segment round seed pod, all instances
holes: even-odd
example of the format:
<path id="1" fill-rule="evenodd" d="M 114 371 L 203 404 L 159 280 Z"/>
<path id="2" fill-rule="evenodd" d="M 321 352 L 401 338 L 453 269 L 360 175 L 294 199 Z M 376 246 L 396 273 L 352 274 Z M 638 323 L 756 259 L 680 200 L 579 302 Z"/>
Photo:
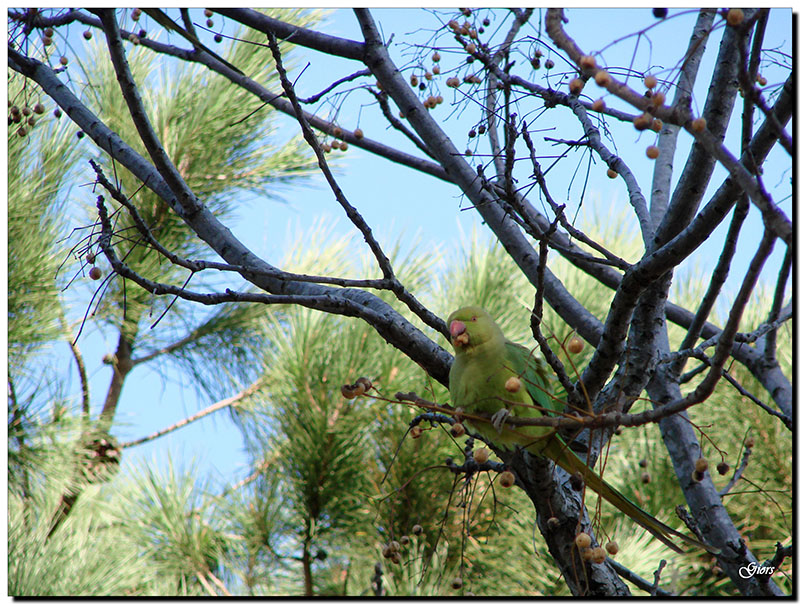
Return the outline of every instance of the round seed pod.
<path id="1" fill-rule="evenodd" d="M 499 481 L 501 486 L 505 488 L 509 488 L 514 484 L 515 480 L 514 474 L 510 471 L 506 470 L 500 474 Z"/>
<path id="2" fill-rule="evenodd" d="M 473 453 L 473 458 L 476 462 L 480 464 L 484 463 L 489 460 L 490 453 L 488 448 L 482 447 L 483 448 L 476 449 Z"/>
<path id="3" fill-rule="evenodd" d="M 591 539 L 589 535 L 585 532 L 581 532 L 576 536 L 574 541 L 576 546 L 580 548 L 588 548 L 591 544 Z"/>

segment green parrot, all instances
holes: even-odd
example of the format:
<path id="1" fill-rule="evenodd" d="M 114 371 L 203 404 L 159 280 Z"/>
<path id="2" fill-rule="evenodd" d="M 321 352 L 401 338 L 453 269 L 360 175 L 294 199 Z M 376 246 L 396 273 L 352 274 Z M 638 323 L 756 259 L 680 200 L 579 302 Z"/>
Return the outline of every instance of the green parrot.
<path id="1" fill-rule="evenodd" d="M 466 422 L 484 440 L 502 449 L 511 450 L 518 446 L 535 455 L 548 458 L 571 474 L 580 473 L 589 487 L 676 552 L 685 553 L 668 535 L 674 535 L 689 543 L 715 553 L 719 551 L 673 529 L 640 508 L 607 483 L 570 449 L 552 426 L 503 426 L 509 416 L 536 417 L 544 415 L 543 410 L 556 411 L 556 406 L 548 388 L 548 370 L 543 360 L 521 345 L 508 341 L 500 328 L 482 307 L 468 306 L 453 312 L 448 319 L 450 338 L 455 350 L 455 358 L 449 374 L 449 386 L 452 406 L 463 409 L 464 413 L 491 415 L 491 421 L 466 418 Z"/>

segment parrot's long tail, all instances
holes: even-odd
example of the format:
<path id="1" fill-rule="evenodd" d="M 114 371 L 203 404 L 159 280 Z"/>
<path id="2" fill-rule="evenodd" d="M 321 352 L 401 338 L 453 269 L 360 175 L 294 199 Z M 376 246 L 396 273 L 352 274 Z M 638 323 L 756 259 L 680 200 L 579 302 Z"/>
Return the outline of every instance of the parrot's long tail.
<path id="1" fill-rule="evenodd" d="M 551 439 L 548 447 L 558 448 L 558 451 L 550 451 L 547 456 L 554 460 L 558 465 L 571 474 L 580 472 L 586 484 L 600 496 L 632 519 L 673 550 L 680 553 L 686 553 L 667 535 L 673 535 L 694 546 L 702 548 L 714 554 L 720 553 L 718 549 L 709 546 L 694 538 L 677 531 L 643 510 L 606 482 L 592 469 L 559 439 Z"/>

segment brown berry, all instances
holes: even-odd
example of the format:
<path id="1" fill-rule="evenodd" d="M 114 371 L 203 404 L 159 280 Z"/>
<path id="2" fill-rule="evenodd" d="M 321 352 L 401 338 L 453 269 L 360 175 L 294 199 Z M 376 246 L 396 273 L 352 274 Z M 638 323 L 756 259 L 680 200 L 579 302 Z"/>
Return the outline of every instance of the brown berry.
<path id="1" fill-rule="evenodd" d="M 138 21 L 141 16 L 142 12 L 140 8 L 134 8 L 132 12 L 131 17 L 134 21 Z"/>
<path id="2" fill-rule="evenodd" d="M 610 168 L 608 169 L 607 170 L 607 176 L 611 179 L 613 179 L 617 177 L 618 175 L 618 173 L 614 170 Z"/>
<path id="3" fill-rule="evenodd" d="M 506 380 L 505 384 L 505 388 L 508 392 L 517 393 L 521 388 L 521 383 L 520 379 L 516 376 L 511 376 Z"/>
<path id="4" fill-rule="evenodd" d="M 355 383 L 357 384 L 355 385 L 361 385 L 364 389 L 365 392 L 369 391 L 372 387 L 373 385 L 371 381 L 367 378 L 362 376 L 357 379 Z"/>
<path id="5" fill-rule="evenodd" d="M 59 118 L 61 117 L 62 113 L 61 109 L 57 107 L 54 111 L 53 113 L 54 117 L 58 119 Z"/>
<path id="6" fill-rule="evenodd" d="M 588 55 L 584 55 L 580 57 L 579 64 L 582 69 L 592 69 L 596 67 L 596 60 L 594 56 Z"/>
<path id="7" fill-rule="evenodd" d="M 473 457 L 476 462 L 480 464 L 484 463 L 489 460 L 490 453 L 489 449 L 484 447 L 476 449 L 473 453 Z"/>
<path id="8" fill-rule="evenodd" d="M 654 119 L 651 125 L 651 129 L 655 132 L 659 132 L 661 131 L 663 127 L 663 123 L 660 119 L 656 118 L 657 119 Z"/>
<path id="9" fill-rule="evenodd" d="M 691 126 L 692 131 L 696 133 L 702 133 L 706 128 L 707 123 L 705 118 L 700 117 L 692 121 Z"/>
<path id="10" fill-rule="evenodd" d="M 212 16 L 213 16 L 213 12 L 211 9 L 207 8 L 205 9 L 204 10 L 204 16 L 208 18 Z"/>
<path id="11" fill-rule="evenodd" d="M 466 52 L 470 54 L 474 54 L 475 53 L 477 49 L 475 44 L 473 43 L 469 43 L 466 47 Z"/>
<path id="12" fill-rule="evenodd" d="M 441 58 L 441 56 L 439 52 L 437 51 L 435 51 L 432 56 L 431 58 L 433 62 L 439 62 Z"/>
<path id="13" fill-rule="evenodd" d="M 213 19 L 208 18 L 206 22 L 206 26 L 209 28 L 213 28 L 214 27 L 214 23 Z"/>
<path id="14" fill-rule="evenodd" d="M 605 111 L 606 107 L 605 101 L 601 98 L 597 99 L 592 103 L 591 108 L 592 110 L 600 112 Z"/>
<path id="15" fill-rule="evenodd" d="M 651 126 L 653 118 L 649 113 L 646 112 L 634 118 L 633 123 L 634 126 L 637 130 L 642 131 L 647 129 Z"/>
<path id="16" fill-rule="evenodd" d="M 664 93 L 660 91 L 654 93 L 651 97 L 651 102 L 654 107 L 659 107 L 665 104 L 666 99 Z"/>
<path id="17" fill-rule="evenodd" d="M 605 549 L 601 546 L 593 548 L 591 561 L 596 564 L 600 564 L 604 562 L 607 557 L 607 553 Z"/>
<path id="18" fill-rule="evenodd" d="M 744 442 L 744 446 L 748 448 L 753 448 L 755 444 L 755 438 L 752 436 L 750 436 L 746 438 Z"/>
<path id="19" fill-rule="evenodd" d="M 94 266 L 90 269 L 89 273 L 89 277 L 93 280 L 99 280 L 102 276 L 102 272 L 100 268 L 96 266 Z"/>
<path id="20" fill-rule="evenodd" d="M 64 56 L 62 56 L 59 61 L 61 65 L 66 66 L 68 63 L 68 57 Z"/>
<path id="21" fill-rule="evenodd" d="M 584 81 L 580 78 L 573 78 L 569 83 L 569 89 L 572 94 L 580 94 L 584 86 Z"/>
<path id="22" fill-rule="evenodd" d="M 358 128 L 356 128 L 353 133 L 354 137 L 359 140 L 363 139 L 364 138 L 364 134 L 362 129 Z"/>
<path id="23" fill-rule="evenodd" d="M 601 87 L 606 87 L 611 81 L 611 77 L 608 72 L 604 70 L 599 70 L 601 71 L 596 72 L 594 76 L 596 84 Z"/>
<path id="24" fill-rule="evenodd" d="M 728 10 L 727 17 L 727 21 L 728 25 L 733 26 L 738 26 L 743 22 L 744 18 L 744 12 L 739 8 L 732 8 Z"/>
<path id="25" fill-rule="evenodd" d="M 718 472 L 721 475 L 725 475 L 730 469 L 730 465 L 723 461 L 717 464 L 716 468 Z"/>
<path id="26" fill-rule="evenodd" d="M 432 74 L 431 72 L 427 71 L 426 71 L 424 75 L 425 79 L 429 81 L 432 80 L 433 75 Z"/>
<path id="27" fill-rule="evenodd" d="M 462 423 L 456 421 L 451 427 L 450 431 L 453 436 L 457 438 L 465 434 L 466 431 Z"/>
<path id="28" fill-rule="evenodd" d="M 34 127 L 37 121 L 35 117 L 33 116 L 32 116 L 28 118 L 27 123 L 31 128 Z"/>
<path id="29" fill-rule="evenodd" d="M 649 484 L 651 481 L 651 475 L 647 472 L 643 472 L 641 475 L 641 482 L 644 484 Z"/>
<path id="30" fill-rule="evenodd" d="M 412 533 L 417 536 L 423 533 L 423 528 L 420 524 L 415 524 L 412 528 Z"/>
<path id="31" fill-rule="evenodd" d="M 411 75 L 410 80 L 410 84 L 412 87 L 416 87 L 419 83 L 419 80 L 417 76 L 415 75 Z"/>
<path id="32" fill-rule="evenodd" d="M 577 336 L 573 336 L 568 343 L 567 346 L 568 351 L 573 354 L 577 354 L 583 351 L 584 347 L 584 342 L 581 338 Z"/>
<path id="33" fill-rule="evenodd" d="M 33 112 L 40 115 L 44 113 L 45 112 L 45 108 L 43 104 L 41 103 L 36 103 L 33 109 Z"/>
<path id="34" fill-rule="evenodd" d="M 439 65 L 434 65 L 432 69 L 433 74 L 437 75 L 441 73 L 440 72 L 441 70 Z"/>
<path id="35" fill-rule="evenodd" d="M 513 472 L 506 470 L 500 474 L 499 478 L 499 482 L 502 487 L 507 488 L 511 487 L 515 482 L 515 477 Z"/>
<path id="36" fill-rule="evenodd" d="M 651 90 L 655 88 L 657 84 L 657 79 L 654 75 L 649 75 L 644 78 L 644 84 L 646 88 L 651 89 Z"/>
<path id="37" fill-rule="evenodd" d="M 342 141 L 339 146 L 340 151 L 344 152 L 347 151 L 347 150 L 349 146 L 347 142 L 346 141 Z"/>
<path id="38" fill-rule="evenodd" d="M 695 465 L 695 470 L 700 473 L 703 473 L 708 470 L 709 464 L 707 458 L 701 457 L 696 460 Z"/>
<path id="39" fill-rule="evenodd" d="M 547 59 L 545 62 L 545 68 L 549 70 L 553 68 L 554 66 L 554 61 L 550 59 Z"/>
<path id="40" fill-rule="evenodd" d="M 757 77 L 757 83 L 762 86 L 766 86 L 767 82 L 767 80 L 763 75 L 759 74 Z"/>
<path id="41" fill-rule="evenodd" d="M 339 149 L 340 145 L 340 141 L 336 140 L 335 140 L 330 143 L 330 144 L 333 149 Z"/>
<path id="42" fill-rule="evenodd" d="M 657 146 L 652 145 L 647 147 L 646 152 L 646 156 L 651 159 L 655 159 L 659 156 L 660 152 Z"/>
<path id="43" fill-rule="evenodd" d="M 451 581 L 451 586 L 454 590 L 458 590 L 462 589 L 463 585 L 463 581 L 461 577 L 456 577 Z"/>
<path id="44" fill-rule="evenodd" d="M 18 128 L 17 131 L 18 136 L 23 137 L 25 137 L 27 134 L 27 129 L 23 126 L 22 126 Z"/>
<path id="45" fill-rule="evenodd" d="M 44 46 L 48 46 L 52 45 L 52 38 L 47 36 L 44 36 L 42 40 Z"/>
<path id="46" fill-rule="evenodd" d="M 403 535 L 402 537 L 401 535 L 400 541 L 401 545 L 408 545 L 410 542 L 410 537 L 406 536 L 408 535 Z"/>
<path id="47" fill-rule="evenodd" d="M 646 468 L 648 464 L 648 460 L 645 458 L 643 458 L 639 460 L 639 466 L 643 468 Z"/>
<path id="48" fill-rule="evenodd" d="M 31 115 L 32 111 L 28 106 L 24 106 L 22 110 L 22 115 L 27 117 Z"/>
<path id="49" fill-rule="evenodd" d="M 343 132 L 342 128 L 338 127 L 340 126 L 335 126 L 332 130 L 332 135 L 337 138 L 339 138 L 342 136 Z"/>
<path id="50" fill-rule="evenodd" d="M 554 529 L 558 527 L 560 524 L 560 522 L 558 518 L 554 516 L 552 516 L 547 519 L 547 524 L 550 529 Z"/>
<path id="51" fill-rule="evenodd" d="M 95 254 L 91 252 L 87 252 L 85 259 L 88 264 L 94 264 L 96 260 L 96 256 Z"/>
<path id="52" fill-rule="evenodd" d="M 580 548 L 588 548 L 591 544 L 591 539 L 589 535 L 585 532 L 581 532 L 576 536 L 574 541 L 576 546 Z"/>
<path id="53" fill-rule="evenodd" d="M 616 555 L 619 551 L 619 547 L 616 541 L 609 541 L 606 545 L 606 550 L 609 555 Z"/>
<path id="54" fill-rule="evenodd" d="M 340 390 L 342 395 L 346 399 L 351 400 L 356 398 L 355 390 L 353 386 L 349 384 L 346 384 L 341 386 Z"/>

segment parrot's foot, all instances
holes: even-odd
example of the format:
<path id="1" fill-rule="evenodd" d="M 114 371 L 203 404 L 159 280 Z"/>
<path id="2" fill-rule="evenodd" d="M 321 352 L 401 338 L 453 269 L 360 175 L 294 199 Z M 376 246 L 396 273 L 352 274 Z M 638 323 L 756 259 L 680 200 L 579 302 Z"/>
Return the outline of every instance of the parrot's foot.
<path id="1" fill-rule="evenodd" d="M 498 435 L 502 434 L 503 427 L 507 419 L 511 414 L 509 410 L 505 408 L 501 408 L 492 416 L 491 421 L 493 425 L 497 431 Z"/>

